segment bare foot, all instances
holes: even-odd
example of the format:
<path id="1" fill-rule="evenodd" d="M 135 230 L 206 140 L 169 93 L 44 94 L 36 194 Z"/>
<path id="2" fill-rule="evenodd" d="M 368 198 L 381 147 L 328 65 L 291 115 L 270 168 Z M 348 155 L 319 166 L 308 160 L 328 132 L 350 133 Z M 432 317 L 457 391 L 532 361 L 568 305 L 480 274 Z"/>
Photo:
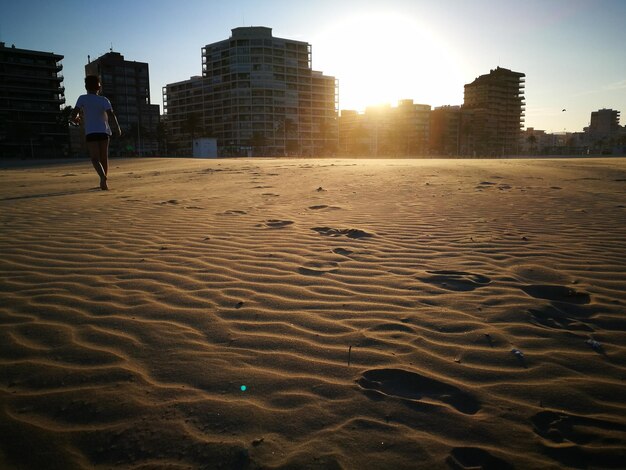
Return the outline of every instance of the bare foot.
<path id="1" fill-rule="evenodd" d="M 106 178 L 102 178 L 100 182 L 100 189 L 103 190 L 108 190 L 109 188 L 107 184 L 107 180 Z"/>

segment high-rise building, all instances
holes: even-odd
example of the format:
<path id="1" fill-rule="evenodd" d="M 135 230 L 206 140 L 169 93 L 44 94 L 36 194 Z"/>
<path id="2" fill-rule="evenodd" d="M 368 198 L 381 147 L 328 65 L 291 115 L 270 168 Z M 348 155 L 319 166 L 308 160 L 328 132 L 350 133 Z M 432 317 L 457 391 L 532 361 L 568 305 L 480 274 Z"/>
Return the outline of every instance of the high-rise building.
<path id="1" fill-rule="evenodd" d="M 400 128 L 394 124 L 393 110 L 389 104 L 366 107 L 365 113 L 361 113 L 351 110 L 342 110 L 338 120 L 339 126 L 339 149 L 342 155 L 351 156 L 388 156 L 395 152 L 400 142 L 391 136 Z"/>
<path id="2" fill-rule="evenodd" d="M 591 113 L 591 118 L 589 127 L 584 130 L 594 137 L 609 137 L 618 134 L 620 130 L 619 120 L 620 122 L 620 112 L 612 109 L 601 109 Z"/>
<path id="3" fill-rule="evenodd" d="M 167 155 L 191 156 L 192 140 L 201 137 L 212 137 L 213 133 L 205 127 L 205 107 L 210 96 L 212 87 L 209 81 L 199 76 L 195 76 L 187 80 L 166 85 L 163 89 L 164 120 L 166 125 L 167 139 Z"/>
<path id="4" fill-rule="evenodd" d="M 609 109 L 600 109 L 591 113 L 590 125 L 584 129 L 585 138 L 588 145 L 592 152 L 597 153 L 610 154 L 615 152 L 613 151 L 622 152 L 624 151 L 619 149 L 621 145 L 622 150 L 626 141 L 626 132 L 620 125 L 620 111 Z"/>
<path id="5" fill-rule="evenodd" d="M 65 102 L 61 61 L 63 56 L 54 53 L 20 49 L 14 47 L 7 47 L 0 41 L 0 158 L 57 158 L 67 155 L 69 144 L 67 120 L 61 118 L 61 107 Z"/>
<path id="6" fill-rule="evenodd" d="M 311 69 L 311 46 L 305 42 L 273 37 L 271 27 L 241 27 L 233 29 L 229 39 L 210 44 L 202 48 L 202 77 L 167 85 L 164 89 L 164 112 L 170 139 L 182 154 L 190 152 L 192 137 L 215 137 L 217 141 L 220 155 L 321 155 L 334 153 L 337 145 L 337 80 Z"/>
<path id="7" fill-rule="evenodd" d="M 338 151 L 340 155 L 347 156 L 362 156 L 370 154 L 371 150 L 371 135 L 369 123 L 366 120 L 365 115 L 354 110 L 341 110 L 338 120 Z"/>
<path id="8" fill-rule="evenodd" d="M 471 111 L 466 115 L 472 119 L 467 124 L 467 140 L 473 142 L 468 152 L 486 156 L 511 155 L 516 154 L 519 150 L 518 146 L 522 124 L 524 120 L 524 100 L 525 74 L 498 67 L 488 74 L 480 76 L 471 83 L 465 85 L 463 110 Z"/>
<path id="9" fill-rule="evenodd" d="M 400 100 L 397 107 L 392 107 L 388 104 L 368 107 L 362 114 L 352 110 L 342 110 L 339 119 L 339 150 L 343 155 L 354 156 L 418 156 L 428 154 L 431 106 L 422 104 L 416 104 L 410 99 Z"/>
<path id="10" fill-rule="evenodd" d="M 118 119 L 123 135 L 121 139 L 112 139 L 111 144 L 111 155 L 156 155 L 158 151 L 158 143 L 157 130 L 160 119 L 160 105 L 153 105 L 150 101 L 149 68 L 147 63 L 125 60 L 122 54 L 111 51 L 85 65 L 85 75 L 96 75 L 100 77 L 102 88 L 102 94 L 110 100 L 114 111 Z"/>
<path id="11" fill-rule="evenodd" d="M 435 108 L 431 114 L 429 141 L 431 151 L 434 155 L 445 156 L 457 156 L 461 154 L 461 132 L 462 112 L 460 106 L 451 106 L 448 105 Z"/>
<path id="12" fill-rule="evenodd" d="M 404 99 L 399 102 L 394 114 L 394 120 L 397 127 L 394 137 L 398 139 L 397 148 L 398 155 L 411 156 L 424 155 L 428 153 L 429 136 L 430 132 L 431 106 L 423 104 L 415 104 L 412 99 Z"/>

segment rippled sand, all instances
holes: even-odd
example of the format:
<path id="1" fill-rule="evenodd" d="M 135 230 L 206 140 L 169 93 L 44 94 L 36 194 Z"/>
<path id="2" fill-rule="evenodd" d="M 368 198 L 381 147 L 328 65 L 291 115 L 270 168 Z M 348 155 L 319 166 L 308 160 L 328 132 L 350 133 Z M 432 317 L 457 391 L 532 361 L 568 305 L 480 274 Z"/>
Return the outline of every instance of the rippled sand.
<path id="1" fill-rule="evenodd" d="M 329 160 L 255 159 L 229 160 L 148 159 L 111 161 L 109 192 L 98 190 L 98 178 L 88 162 L 0 169 L 0 468 L 253 468 L 386 469 L 415 468 L 623 468 L 626 455 L 626 159 L 550 160 Z"/>

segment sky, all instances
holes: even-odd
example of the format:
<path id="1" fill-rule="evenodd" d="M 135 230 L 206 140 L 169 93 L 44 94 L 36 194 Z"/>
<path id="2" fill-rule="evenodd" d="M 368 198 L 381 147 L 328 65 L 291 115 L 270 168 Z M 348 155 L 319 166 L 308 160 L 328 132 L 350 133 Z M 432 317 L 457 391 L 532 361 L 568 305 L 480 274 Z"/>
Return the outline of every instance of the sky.
<path id="1" fill-rule="evenodd" d="M 413 99 L 415 103 L 437 106 L 462 104 L 464 85 L 499 66 L 525 74 L 525 126 L 552 132 L 578 132 L 589 124 L 591 112 L 606 107 L 622 112 L 621 124 L 626 124 L 626 0 L 266 0 L 180 0 L 176 2 L 157 0 L 109 0 L 102 2 L 67 0 L 3 0 L 0 4 L 0 41 L 18 48 L 61 53 L 67 105 L 73 106 L 83 90 L 84 67 L 88 57 L 96 58 L 112 49 L 130 60 L 149 63 L 151 103 L 162 104 L 162 87 L 202 74 L 201 47 L 230 37 L 232 28 L 244 26 L 272 27 L 274 36 L 308 42 L 312 47 L 312 68 L 339 79 L 339 109 L 364 110 L 367 106 L 388 103 L 395 106 L 400 99 Z"/>

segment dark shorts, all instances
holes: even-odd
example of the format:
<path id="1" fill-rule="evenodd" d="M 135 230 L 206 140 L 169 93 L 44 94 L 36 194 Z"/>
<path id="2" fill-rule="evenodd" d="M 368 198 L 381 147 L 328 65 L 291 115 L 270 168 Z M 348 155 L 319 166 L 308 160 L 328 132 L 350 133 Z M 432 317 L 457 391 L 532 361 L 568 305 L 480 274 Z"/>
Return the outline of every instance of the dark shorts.
<path id="1" fill-rule="evenodd" d="M 109 135 L 106 133 L 92 133 L 86 135 L 86 140 L 87 142 L 91 142 L 104 141 L 109 140 Z"/>

